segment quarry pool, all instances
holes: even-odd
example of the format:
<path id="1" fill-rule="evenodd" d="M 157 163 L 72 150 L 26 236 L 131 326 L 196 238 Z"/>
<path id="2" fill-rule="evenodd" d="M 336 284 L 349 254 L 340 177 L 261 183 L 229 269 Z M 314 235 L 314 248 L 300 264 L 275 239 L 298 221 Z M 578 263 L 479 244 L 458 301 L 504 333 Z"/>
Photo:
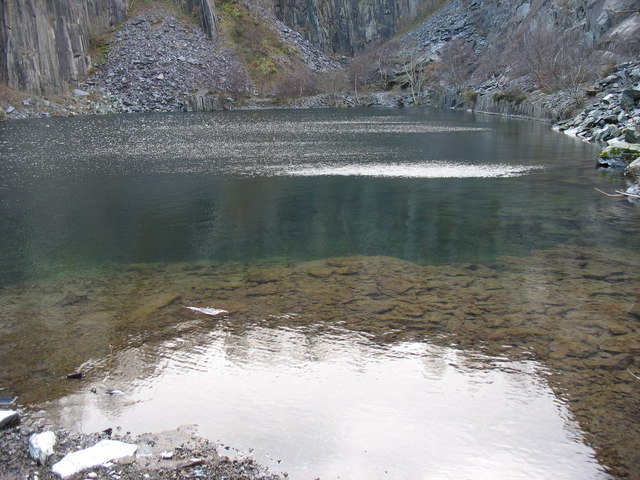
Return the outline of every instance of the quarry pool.
<path id="1" fill-rule="evenodd" d="M 610 192 L 624 185 L 624 177 L 594 170 L 595 147 L 551 131 L 548 125 L 459 112 L 425 110 L 347 110 L 294 110 L 88 117 L 4 122 L 0 129 L 0 386 L 30 411 L 44 409 L 49 420 L 85 433 L 118 427 L 138 434 L 197 423 L 203 435 L 297 479 L 448 478 L 604 478 L 640 475 L 639 365 L 640 208 L 624 199 L 604 197 L 594 187 Z M 74 383 L 63 379 L 72 371 L 83 371 L 85 378 Z"/>

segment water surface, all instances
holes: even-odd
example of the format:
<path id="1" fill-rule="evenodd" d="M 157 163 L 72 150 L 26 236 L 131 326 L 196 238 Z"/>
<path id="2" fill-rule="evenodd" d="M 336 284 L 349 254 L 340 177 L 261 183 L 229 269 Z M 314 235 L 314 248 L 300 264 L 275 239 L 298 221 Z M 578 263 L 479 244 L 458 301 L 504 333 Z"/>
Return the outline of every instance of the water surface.
<path id="1" fill-rule="evenodd" d="M 207 114 L 132 115 L 5 122 L 0 129 L 0 384 L 30 408 L 44 407 L 63 424 L 86 432 L 117 426 L 139 432 L 173 428 L 182 423 L 199 423 L 202 434 L 232 446 L 298 478 L 593 478 L 640 473 L 637 445 L 640 435 L 634 401 L 639 397 L 635 355 L 640 351 L 637 321 L 640 254 L 640 210 L 625 200 L 602 196 L 593 187 L 611 191 L 623 187 L 624 177 L 599 173 L 592 167 L 597 148 L 551 131 L 547 125 L 457 112 L 361 109 L 357 110 L 222 112 Z M 88 378 L 76 384 L 60 380 L 73 370 L 83 370 Z M 184 307 L 225 309 L 226 315 L 210 316 Z M 123 396 L 103 395 L 109 389 L 123 390 Z"/>

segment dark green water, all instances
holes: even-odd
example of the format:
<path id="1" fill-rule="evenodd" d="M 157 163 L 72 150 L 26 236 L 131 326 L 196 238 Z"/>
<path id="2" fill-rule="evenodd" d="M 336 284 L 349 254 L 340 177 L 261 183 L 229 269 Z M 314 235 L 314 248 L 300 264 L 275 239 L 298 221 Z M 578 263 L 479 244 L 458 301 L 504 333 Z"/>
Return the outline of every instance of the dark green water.
<path id="1" fill-rule="evenodd" d="M 611 190 L 624 184 L 622 177 L 600 175 L 592 166 L 598 148 L 550 131 L 548 125 L 454 112 L 385 110 L 235 112 L 188 115 L 113 116 L 6 122 L 0 128 L 0 280 L 7 284 L 65 271 L 117 263 L 286 259 L 300 260 L 353 254 L 388 255 L 424 264 L 465 261 L 489 262 L 498 255 L 522 254 L 559 243 L 607 246 L 639 245 L 638 223 L 640 210 L 596 193 L 593 186 Z M 523 175 L 506 178 L 501 175 L 520 171 Z"/>

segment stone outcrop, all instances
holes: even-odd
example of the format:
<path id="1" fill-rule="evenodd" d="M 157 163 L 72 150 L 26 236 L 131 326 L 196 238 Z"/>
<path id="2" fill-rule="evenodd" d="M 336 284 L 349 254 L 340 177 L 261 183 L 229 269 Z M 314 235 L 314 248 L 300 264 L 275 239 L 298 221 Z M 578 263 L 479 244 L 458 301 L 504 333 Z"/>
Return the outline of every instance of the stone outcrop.
<path id="1" fill-rule="evenodd" d="M 86 75 L 91 65 L 91 60 L 88 52 L 91 35 L 101 33 L 115 26 L 125 18 L 129 0 L 89 0 L 78 2 L 67 0 L 5 0 L 0 3 L 0 35 L 3 46 L 0 50 L 0 79 L 10 87 L 25 90 L 32 93 L 53 94 L 63 91 L 69 84 L 74 85 Z"/>
<path id="2" fill-rule="evenodd" d="M 574 117 L 559 123 L 557 128 L 566 133 L 590 141 L 601 142 L 620 141 L 635 144 L 640 143 L 640 62 L 636 61 L 619 65 L 607 76 L 599 80 L 588 92 L 593 96 L 587 107 Z"/>
<path id="3" fill-rule="evenodd" d="M 397 32 L 401 22 L 415 17 L 431 5 L 442 3 L 434 0 L 379 0 L 373 1 L 351 0 L 278 0 L 275 6 L 276 15 L 289 26 L 300 31 L 306 38 L 326 52 L 342 52 L 349 53 L 360 50 L 370 41 L 379 38 L 388 38 Z"/>
<path id="4" fill-rule="evenodd" d="M 186 97 L 183 109 L 188 112 L 197 112 L 223 110 L 225 109 L 222 95 L 201 93 L 199 94 L 193 94 Z"/>
<path id="5" fill-rule="evenodd" d="M 611 54 L 629 55 L 640 50 L 640 14 L 636 0 L 455 0 L 451 0 L 445 4 L 439 12 L 404 37 L 414 42 L 431 53 L 437 53 L 444 44 L 452 39 L 461 37 L 481 51 L 483 46 L 503 40 L 510 36 L 509 41 L 513 41 L 540 28 L 560 31 L 575 30 L 586 45 L 603 54 L 603 59 L 609 58 Z"/>
<path id="6" fill-rule="evenodd" d="M 172 0 L 176 3 L 179 4 L 183 12 L 195 16 L 199 18 L 203 29 L 210 37 L 215 39 L 217 36 L 218 28 L 218 24 L 214 0 Z"/>

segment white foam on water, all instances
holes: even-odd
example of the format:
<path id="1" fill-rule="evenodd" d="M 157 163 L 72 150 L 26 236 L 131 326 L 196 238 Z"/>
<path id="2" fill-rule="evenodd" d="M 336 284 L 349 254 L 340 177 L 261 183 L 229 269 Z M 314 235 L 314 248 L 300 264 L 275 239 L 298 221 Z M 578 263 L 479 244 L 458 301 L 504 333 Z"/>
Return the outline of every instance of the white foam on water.
<path id="1" fill-rule="evenodd" d="M 414 163 L 399 163 L 351 164 L 347 165 L 331 164 L 290 166 L 285 168 L 275 167 L 269 171 L 273 176 L 352 176 L 375 177 L 426 178 L 481 178 L 514 177 L 523 176 L 542 169 L 542 167 L 520 165 L 516 166 L 495 164 L 467 164 L 444 162 Z"/>

